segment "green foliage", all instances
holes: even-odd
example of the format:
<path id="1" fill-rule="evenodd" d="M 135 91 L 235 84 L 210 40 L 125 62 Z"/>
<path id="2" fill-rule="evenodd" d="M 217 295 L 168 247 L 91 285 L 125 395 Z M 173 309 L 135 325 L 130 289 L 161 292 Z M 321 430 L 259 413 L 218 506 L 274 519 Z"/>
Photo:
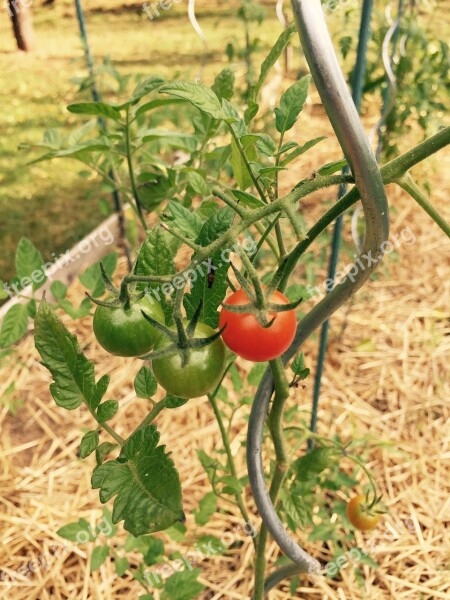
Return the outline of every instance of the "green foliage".
<path id="1" fill-rule="evenodd" d="M 134 383 L 134 388 L 137 396 L 141 398 L 150 399 L 156 393 L 157 387 L 157 383 L 155 378 L 151 370 L 147 366 L 142 366 L 135 378 Z"/>
<path id="2" fill-rule="evenodd" d="M 112 519 L 114 523 L 124 520 L 124 528 L 135 536 L 163 530 L 179 520 L 184 519 L 181 502 L 181 488 L 178 474 L 172 460 L 166 452 L 164 446 L 158 446 L 159 434 L 155 426 L 151 425 L 140 429 L 131 435 L 123 447 L 120 459 L 107 462 L 95 468 L 92 477 L 92 487 L 100 490 L 100 499 L 103 504 L 116 495 Z"/>
<path id="3" fill-rule="evenodd" d="M 294 126 L 307 98 L 309 85 L 311 77 L 309 76 L 305 76 L 289 87 L 281 96 L 279 108 L 275 108 L 275 123 L 277 131 L 283 136 L 285 132 L 289 130 Z"/>
<path id="4" fill-rule="evenodd" d="M 23 337 L 27 330 L 29 313 L 25 304 L 16 304 L 11 306 L 5 315 L 2 322 L 0 332 L 0 348 L 5 348 L 12 345 Z"/>

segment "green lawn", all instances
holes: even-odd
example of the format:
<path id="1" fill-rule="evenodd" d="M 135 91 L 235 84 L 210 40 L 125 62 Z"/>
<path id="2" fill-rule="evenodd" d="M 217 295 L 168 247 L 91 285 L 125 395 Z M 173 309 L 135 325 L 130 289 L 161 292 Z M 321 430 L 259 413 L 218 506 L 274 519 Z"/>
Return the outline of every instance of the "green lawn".
<path id="1" fill-rule="evenodd" d="M 70 160 L 60 160 L 28 166 L 27 162 L 39 154 L 18 150 L 19 143 L 41 142 L 45 128 L 60 128 L 64 134 L 82 121 L 65 110 L 67 104 L 89 98 L 87 91 L 80 92 L 76 80 L 85 77 L 86 72 L 75 13 L 71 2 L 57 0 L 54 8 L 37 6 L 34 11 L 36 51 L 28 54 L 17 52 L 8 20 L 3 17 L 0 27 L 0 70 L 2 74 L 2 85 L 0 89 L 0 190 L 0 279 L 7 280 L 13 275 L 14 251 L 20 236 L 30 237 L 48 260 L 53 252 L 58 254 L 83 237 L 102 217 L 98 198 L 111 198 L 100 189 L 100 182 L 94 178 L 87 181 L 78 176 L 82 165 Z M 150 21 L 139 4 L 133 7 L 119 5 L 113 1 L 106 5 L 111 11 L 91 3 L 86 17 L 92 51 L 98 66 L 107 55 L 121 73 L 144 77 L 154 73 L 169 78 L 178 76 L 195 78 L 199 76 L 203 46 L 187 19 L 185 4 L 178 4 L 162 18 Z M 209 83 L 227 60 L 224 50 L 227 42 L 242 43 L 242 25 L 232 15 L 235 11 L 223 3 L 221 13 L 199 17 L 209 42 L 202 78 Z M 282 28 L 274 18 L 255 28 L 261 39 L 261 51 L 265 53 Z M 102 77 L 102 90 L 105 97 L 114 98 L 111 80 Z"/>

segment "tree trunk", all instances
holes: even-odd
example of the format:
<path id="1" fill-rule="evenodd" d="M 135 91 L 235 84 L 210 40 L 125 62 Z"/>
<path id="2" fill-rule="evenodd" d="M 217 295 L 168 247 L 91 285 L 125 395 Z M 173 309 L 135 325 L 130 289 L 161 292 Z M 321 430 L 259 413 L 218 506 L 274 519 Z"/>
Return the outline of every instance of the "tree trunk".
<path id="1" fill-rule="evenodd" d="M 11 18 L 14 33 L 18 48 L 23 51 L 29 51 L 33 49 L 34 43 L 34 38 L 31 14 L 29 8 L 31 3 L 30 0 L 8 0 L 8 11 Z"/>

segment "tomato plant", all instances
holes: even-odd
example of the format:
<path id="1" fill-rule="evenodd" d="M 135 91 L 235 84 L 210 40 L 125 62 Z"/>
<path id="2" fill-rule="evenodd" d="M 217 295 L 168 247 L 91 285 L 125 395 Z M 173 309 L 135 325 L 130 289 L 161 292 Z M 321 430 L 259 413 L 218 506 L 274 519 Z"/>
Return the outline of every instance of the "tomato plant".
<path id="1" fill-rule="evenodd" d="M 347 516 L 352 525 L 359 530 L 366 531 L 373 529 L 378 525 L 380 517 L 376 511 L 375 513 L 375 507 L 367 502 L 367 498 L 363 495 L 357 495 L 348 502 L 346 509 Z"/>
<path id="2" fill-rule="evenodd" d="M 14 311 L 3 326 L 0 339 L 15 339 L 27 329 L 27 319 L 35 315 L 35 345 L 54 380 L 50 390 L 57 405 L 72 410 L 84 404 L 93 418 L 93 427 L 81 438 L 80 455 L 83 459 L 95 453 L 92 482 L 103 503 L 113 501 L 112 520 L 131 534 L 130 549 L 140 548 L 150 562 L 164 554 L 157 533 L 184 524 L 182 487 L 174 459 L 161 442 L 157 419 L 162 410 L 175 410 L 189 399 L 206 394 L 219 427 L 224 449 L 219 458 L 197 453 L 213 489 L 194 512 L 196 524 L 205 524 L 220 507 L 218 500 L 233 500 L 246 523 L 254 503 L 263 520 L 253 540 L 256 553 L 254 599 L 259 600 L 287 575 L 320 572 L 319 562 L 295 542 L 280 519 L 301 539 L 298 528 L 307 529 L 311 539 L 346 543 L 330 514 L 330 495 L 358 485 L 362 470 L 378 500 L 376 485 L 365 464 L 364 451 L 356 455 L 348 442 L 321 437 L 309 430 L 299 415 L 293 390 L 310 374 L 300 350 L 302 343 L 368 280 L 380 260 L 389 234 L 389 211 L 384 185 L 394 183 L 405 189 L 449 236 L 450 227 L 428 201 L 408 170 L 449 143 L 449 127 L 379 169 L 355 111 L 344 80 L 336 65 L 325 24 L 316 13 L 314 37 L 308 13 L 321 3 L 295 2 L 296 15 L 310 69 L 345 155 L 320 167 L 315 173 L 299 172 L 297 184 L 283 195 L 279 174 L 324 138 L 296 141 L 287 138 L 302 112 L 312 77 L 306 76 L 288 86 L 270 117 L 272 125 L 262 132 L 257 120 L 261 87 L 297 29 L 291 26 L 281 34 L 250 87 L 245 106 L 236 101 L 233 71 L 224 68 L 211 87 L 192 81 L 166 81 L 154 76 L 140 82 L 128 97 L 115 103 L 83 102 L 70 105 L 70 112 L 108 120 L 108 132 L 93 138 L 93 127 L 84 125 L 71 142 L 50 145 L 42 159 L 73 157 L 107 178 L 112 167 L 142 229 L 142 243 L 132 250 L 131 268 L 123 276 L 118 290 L 111 283 L 112 270 L 96 263 L 83 277 L 90 296 L 79 309 L 65 302 L 65 289 L 52 288 L 55 303 L 35 302 Z M 341 215 L 361 199 L 366 219 L 366 243 L 350 272 L 297 321 L 295 310 L 301 299 L 288 294 L 296 267 L 312 244 Z M 134 431 L 126 431 L 127 420 L 114 419 L 120 408 L 117 400 L 104 400 L 109 384 L 109 374 L 96 379 L 94 362 L 86 358 L 76 337 L 65 327 L 54 309 L 61 308 L 87 317 L 93 302 L 98 304 L 92 322 L 98 341 L 111 353 L 151 362 L 141 366 L 134 380 L 135 395 L 151 404 L 148 411 Z M 320 189 L 345 185 L 350 189 L 305 231 L 306 215 L 301 200 Z M 248 420 L 247 454 L 248 474 L 238 474 L 229 437 L 238 408 Z M 361 528 L 375 526 L 379 514 L 359 495 L 349 502 L 349 520 Z M 279 567 L 266 579 L 266 543 L 269 532 L 291 563 Z M 32 257 L 27 266 L 18 260 L 18 273 L 28 278 L 37 254 L 25 243 L 19 255 Z M 290 460 L 289 442 L 300 450 L 309 439 L 317 444 L 310 452 Z M 273 454 L 263 470 L 263 442 L 265 430 L 273 443 Z M 142 568 L 130 568 L 133 577 L 148 591 Z M 178 578 L 164 584 L 163 599 L 170 598 Z M 239 356 L 257 363 L 244 375 Z M 107 557 L 107 550 L 96 551 L 96 566 Z M 149 227 L 146 214 L 157 209 L 158 216 Z M 351 460 L 359 467 L 353 471 L 339 462 Z M 178 107 L 176 118 L 170 119 L 167 107 Z M 202 591 L 196 581 L 188 600 Z M 184 151 L 183 161 L 175 160 L 174 149 Z M 335 494 L 337 511 L 346 509 Z M 228 354 L 220 337 L 237 355 Z M 244 243 L 252 238 L 251 253 Z M 108 290 L 108 300 L 98 300 Z M 227 398 L 232 389 L 237 398 Z M 345 163 L 350 171 L 340 172 Z"/>
<path id="3" fill-rule="evenodd" d="M 250 300 L 243 290 L 238 290 L 229 297 L 221 311 L 219 322 L 220 327 L 224 329 L 222 337 L 227 346 L 238 355 L 250 361 L 261 362 L 275 359 L 288 349 L 294 338 L 296 330 L 296 320 L 295 311 L 291 310 L 275 313 L 269 313 L 268 320 L 273 322 L 267 328 L 259 324 L 255 315 L 251 313 L 234 313 L 227 310 L 227 306 L 240 306 L 249 304 Z M 275 291 L 270 299 L 273 304 L 288 305 L 289 301 L 287 297 L 279 291 Z"/>
<path id="4" fill-rule="evenodd" d="M 151 314 L 157 321 L 164 323 L 164 314 L 160 305 L 144 296 L 142 299 L 130 302 L 125 306 L 121 305 L 112 307 L 101 305 L 96 308 L 93 320 L 93 330 L 98 341 L 103 348 L 112 354 L 125 357 L 141 356 L 150 351 L 160 336 L 160 332 L 145 320 L 141 311 L 144 310 Z"/>

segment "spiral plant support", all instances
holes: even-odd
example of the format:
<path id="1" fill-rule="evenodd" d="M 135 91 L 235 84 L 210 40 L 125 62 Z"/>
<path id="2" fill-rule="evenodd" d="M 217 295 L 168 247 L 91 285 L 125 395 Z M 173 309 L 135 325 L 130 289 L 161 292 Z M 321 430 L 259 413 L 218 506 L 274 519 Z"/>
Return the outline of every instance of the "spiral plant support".
<path id="1" fill-rule="evenodd" d="M 363 128 L 337 59 L 325 19 L 320 0 L 292 0 L 300 41 L 314 81 L 333 128 L 346 158 L 361 198 L 366 222 L 366 236 L 359 260 L 363 261 L 368 255 L 381 258 L 383 244 L 389 237 L 389 212 L 382 177 L 368 139 Z M 285 577 L 298 573 L 312 573 L 320 571 L 321 567 L 317 561 L 298 545 L 288 533 L 279 518 L 267 488 L 262 462 L 262 443 L 264 426 L 270 401 L 274 392 L 274 382 L 271 370 L 267 370 L 259 386 L 253 405 L 248 428 L 247 447 L 247 460 L 251 489 L 264 526 L 293 564 L 282 568 L 272 574 L 266 581 L 265 593 Z M 294 341 L 282 358 L 284 365 L 298 351 L 302 343 L 367 281 L 379 260 L 358 271 L 355 277 L 344 279 L 304 317 L 298 326 Z"/>

